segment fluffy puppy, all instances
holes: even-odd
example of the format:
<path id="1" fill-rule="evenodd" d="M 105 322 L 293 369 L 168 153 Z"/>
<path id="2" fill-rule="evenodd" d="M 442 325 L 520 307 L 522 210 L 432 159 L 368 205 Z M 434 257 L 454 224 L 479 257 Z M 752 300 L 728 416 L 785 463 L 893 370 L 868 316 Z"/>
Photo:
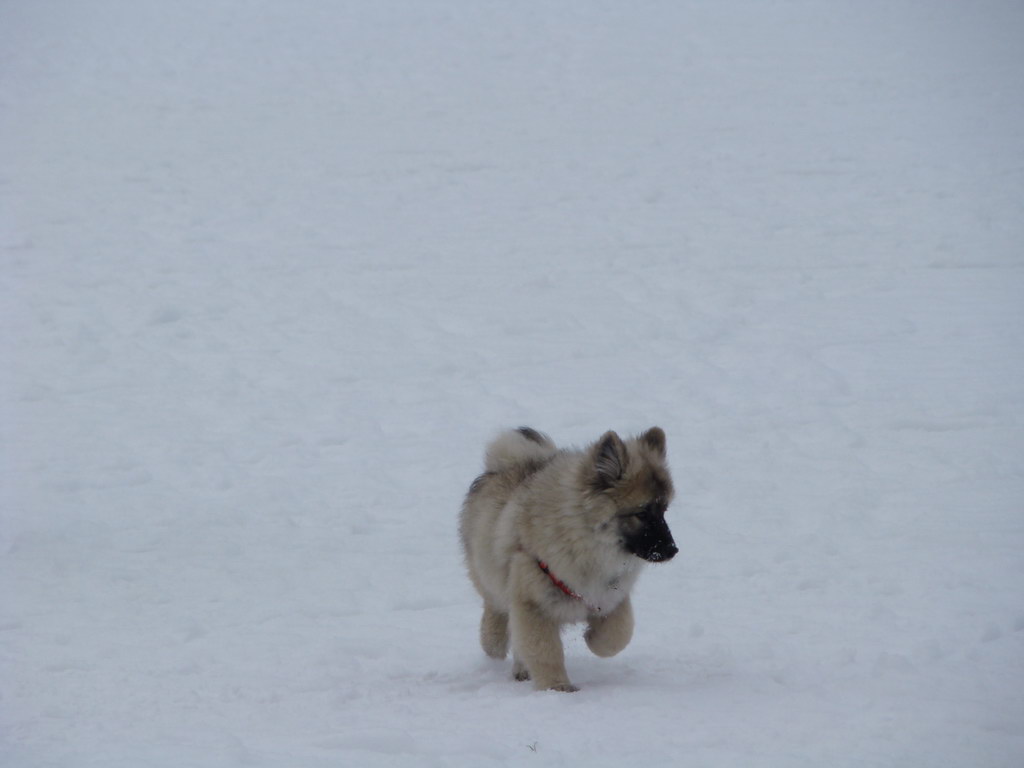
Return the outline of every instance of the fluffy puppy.
<path id="1" fill-rule="evenodd" d="M 499 659 L 506 657 L 511 642 L 516 680 L 532 679 L 536 689 L 576 691 L 566 672 L 560 630 L 565 623 L 588 622 L 585 639 L 590 650 L 602 658 L 618 654 L 631 640 L 634 622 L 629 594 L 645 562 L 669 561 L 678 551 L 664 517 L 674 492 L 666 460 L 666 436 L 658 426 L 625 441 L 611 430 L 585 449 L 558 449 L 548 436 L 526 426 L 500 435 L 487 447 L 484 472 L 471 484 L 461 511 L 460 534 L 470 578 L 484 602 L 479 638 L 486 654 Z"/>

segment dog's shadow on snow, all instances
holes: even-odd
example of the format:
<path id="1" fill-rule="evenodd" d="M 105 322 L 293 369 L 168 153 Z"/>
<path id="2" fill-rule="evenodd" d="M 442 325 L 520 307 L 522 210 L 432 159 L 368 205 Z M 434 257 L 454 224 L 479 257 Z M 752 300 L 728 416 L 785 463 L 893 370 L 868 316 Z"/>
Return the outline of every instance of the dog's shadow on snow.
<path id="1" fill-rule="evenodd" d="M 587 649 L 569 641 L 566 645 L 566 663 L 571 680 L 581 688 L 581 693 L 601 691 L 681 691 L 706 688 L 735 675 L 729 660 L 717 655 L 713 657 L 676 654 L 665 657 L 647 652 L 629 653 L 628 649 L 618 656 L 610 659 L 602 659 L 592 655 Z M 506 695 L 510 693 L 525 695 L 536 693 L 531 683 L 513 680 L 511 658 L 500 661 L 478 656 L 463 668 L 434 676 L 432 681 L 444 684 L 450 690 L 463 693 Z"/>
<path id="2" fill-rule="evenodd" d="M 725 680 L 733 675 L 722 669 L 708 668 L 697 659 L 659 659 L 653 656 L 620 659 L 618 664 L 611 664 L 606 660 L 595 658 L 577 658 L 573 660 L 570 674 L 574 682 L 584 690 L 605 691 L 632 691 L 641 690 L 682 691 L 714 685 L 714 680 Z"/>

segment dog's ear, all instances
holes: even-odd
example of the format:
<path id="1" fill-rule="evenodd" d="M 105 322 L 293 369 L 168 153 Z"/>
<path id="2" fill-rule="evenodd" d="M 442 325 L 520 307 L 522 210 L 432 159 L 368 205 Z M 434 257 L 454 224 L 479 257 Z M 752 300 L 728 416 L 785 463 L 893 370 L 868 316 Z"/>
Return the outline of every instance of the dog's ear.
<path id="1" fill-rule="evenodd" d="M 625 447 L 619 436 L 613 431 L 609 431 L 602 436 L 594 446 L 592 455 L 593 459 L 594 485 L 599 490 L 605 490 L 615 485 L 624 474 L 627 462 L 627 455 Z"/>
<path id="2" fill-rule="evenodd" d="M 661 458 L 664 459 L 666 455 L 666 436 L 663 430 L 656 426 L 651 428 L 641 435 L 639 439 L 643 444 Z"/>

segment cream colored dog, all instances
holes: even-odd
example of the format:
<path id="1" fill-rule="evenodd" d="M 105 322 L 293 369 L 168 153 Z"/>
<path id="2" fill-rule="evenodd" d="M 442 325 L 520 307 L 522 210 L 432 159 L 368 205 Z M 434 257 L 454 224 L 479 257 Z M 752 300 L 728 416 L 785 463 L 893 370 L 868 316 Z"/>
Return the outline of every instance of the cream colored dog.
<path id="1" fill-rule="evenodd" d="M 628 644 L 635 626 L 629 594 L 645 561 L 660 562 L 669 560 L 678 552 L 664 517 L 674 489 L 665 461 L 666 437 L 658 426 L 624 442 L 615 432 L 608 432 L 586 450 L 559 450 L 547 436 L 527 427 L 502 434 L 487 447 L 484 472 L 472 483 L 462 508 L 460 532 L 470 576 L 484 603 L 480 634 L 483 650 L 492 658 L 505 659 L 511 639 L 516 680 L 532 679 L 537 689 L 576 691 L 566 672 L 560 630 L 563 624 L 587 621 L 585 639 L 590 650 L 602 657 L 614 656 Z"/>

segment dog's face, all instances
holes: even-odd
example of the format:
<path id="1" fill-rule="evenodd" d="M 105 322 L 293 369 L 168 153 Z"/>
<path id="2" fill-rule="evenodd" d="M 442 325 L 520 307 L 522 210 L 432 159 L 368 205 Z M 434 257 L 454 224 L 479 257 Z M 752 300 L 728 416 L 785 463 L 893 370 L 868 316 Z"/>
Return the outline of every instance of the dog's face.
<path id="1" fill-rule="evenodd" d="M 620 512 L 616 515 L 621 545 L 627 551 L 649 562 L 663 562 L 671 559 L 678 551 L 670 530 L 665 519 L 665 515 L 668 505 L 664 499 L 654 499 L 641 507 Z"/>
<path id="2" fill-rule="evenodd" d="M 612 515 L 601 527 L 615 536 L 617 545 L 627 552 L 649 562 L 662 562 L 672 559 L 678 550 L 664 516 L 675 491 L 666 464 L 665 434 L 660 428 L 654 427 L 626 445 L 614 432 L 607 433 L 592 447 L 589 480 L 591 489 L 608 504 L 606 514 Z"/>

